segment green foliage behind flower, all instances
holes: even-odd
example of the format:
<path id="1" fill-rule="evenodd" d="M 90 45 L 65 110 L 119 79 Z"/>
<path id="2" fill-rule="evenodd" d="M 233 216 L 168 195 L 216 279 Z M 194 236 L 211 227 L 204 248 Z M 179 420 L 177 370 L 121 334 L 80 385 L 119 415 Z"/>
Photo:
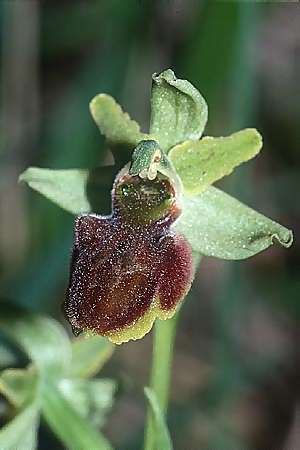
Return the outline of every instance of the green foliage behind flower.
<path id="1" fill-rule="evenodd" d="M 2 331 L 26 354 L 29 360 L 28 366 L 23 369 L 5 369 L 0 376 L 0 391 L 7 399 L 16 413 L 15 417 L 0 431 L 0 448 L 9 450 L 16 449 L 33 450 L 38 448 L 37 434 L 41 418 L 43 418 L 61 441 L 67 448 L 74 449 L 81 448 L 85 449 L 106 450 L 111 449 L 110 444 L 97 429 L 104 424 L 106 414 L 111 408 L 116 387 L 115 382 L 109 379 L 91 378 L 100 371 L 103 365 L 110 356 L 113 350 L 112 344 L 102 338 L 97 336 L 87 339 L 80 338 L 75 341 L 70 341 L 63 327 L 56 321 L 52 319 L 27 313 L 21 310 L 1 307 L 1 316 L 0 323 Z"/>

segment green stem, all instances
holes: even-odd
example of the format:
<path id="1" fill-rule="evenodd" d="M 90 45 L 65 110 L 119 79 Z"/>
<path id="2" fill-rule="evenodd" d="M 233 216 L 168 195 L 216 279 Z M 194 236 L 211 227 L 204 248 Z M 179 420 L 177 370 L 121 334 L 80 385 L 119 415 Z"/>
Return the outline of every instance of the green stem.
<path id="1" fill-rule="evenodd" d="M 166 414 L 168 405 L 171 370 L 173 356 L 174 338 L 175 340 L 177 318 L 178 314 L 176 314 L 173 318 L 165 321 L 157 320 L 155 324 L 154 335 L 153 349 L 152 364 L 150 380 L 150 386 L 156 396 L 163 414 Z M 144 450 L 155 450 L 155 431 L 154 424 L 150 407 L 148 407 L 145 434 L 145 439 Z"/>

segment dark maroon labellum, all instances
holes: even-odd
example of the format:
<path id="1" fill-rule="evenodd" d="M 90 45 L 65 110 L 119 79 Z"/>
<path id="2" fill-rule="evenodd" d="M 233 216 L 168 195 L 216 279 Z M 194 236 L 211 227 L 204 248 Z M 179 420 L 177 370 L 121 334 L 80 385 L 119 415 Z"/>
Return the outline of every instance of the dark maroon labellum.
<path id="1" fill-rule="evenodd" d="M 190 286 L 192 278 L 192 258 L 190 246 L 183 237 L 176 234 L 170 227 L 180 214 L 175 189 L 168 178 L 158 175 L 154 180 L 142 179 L 138 176 L 121 175 L 116 179 L 112 195 L 113 209 L 111 216 L 100 216 L 93 214 L 82 215 L 76 219 L 74 246 L 71 264 L 69 287 L 64 305 L 66 317 L 76 332 L 87 331 L 106 336 L 116 344 L 143 337 L 151 328 L 156 318 L 167 319 L 174 314 L 179 303 L 184 297 Z"/>

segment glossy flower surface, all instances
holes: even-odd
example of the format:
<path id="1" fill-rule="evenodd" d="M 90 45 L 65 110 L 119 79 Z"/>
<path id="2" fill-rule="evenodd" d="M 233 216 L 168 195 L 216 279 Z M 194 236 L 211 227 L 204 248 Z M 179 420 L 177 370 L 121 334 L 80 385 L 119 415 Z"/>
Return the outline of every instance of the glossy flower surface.
<path id="1" fill-rule="evenodd" d="M 181 301 L 189 289 L 192 279 L 192 254 L 190 246 L 184 237 L 172 231 L 170 227 L 181 213 L 175 188 L 167 178 L 159 174 L 153 181 L 124 173 L 117 177 L 112 193 L 113 209 L 111 216 L 100 216 L 92 214 L 82 215 L 77 218 L 75 224 L 75 240 L 71 266 L 70 281 L 65 304 L 65 313 L 75 332 L 86 331 L 106 336 L 116 344 L 143 337 L 151 328 L 155 318 L 166 319 L 172 317 Z"/>

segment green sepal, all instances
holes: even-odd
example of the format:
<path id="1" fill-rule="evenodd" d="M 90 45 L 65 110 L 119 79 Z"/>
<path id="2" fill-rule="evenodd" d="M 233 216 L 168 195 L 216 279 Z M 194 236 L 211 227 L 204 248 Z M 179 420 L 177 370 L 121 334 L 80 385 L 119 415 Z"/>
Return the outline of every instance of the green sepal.
<path id="1" fill-rule="evenodd" d="M 223 177 L 231 173 L 235 167 L 257 155 L 262 146 L 262 139 L 260 134 L 254 129 L 245 129 L 226 137 L 220 137 L 216 138 L 210 137 L 205 137 L 199 141 L 187 141 L 172 148 L 168 155 L 182 182 L 184 191 L 187 195 L 195 195 L 204 191 L 207 187 Z"/>
<path id="2" fill-rule="evenodd" d="M 173 71 L 169 69 L 159 74 L 154 74 L 152 78 L 151 109 L 150 132 L 158 141 L 163 150 L 167 151 L 172 147 L 186 140 L 196 140 L 200 138 L 206 125 L 208 114 L 208 110 L 206 102 L 199 92 L 192 84 L 185 80 L 177 79 Z"/>
<path id="3" fill-rule="evenodd" d="M 182 196 L 182 213 L 174 227 L 176 231 L 184 235 L 190 243 L 193 250 L 204 255 L 233 260 L 247 258 L 260 252 L 277 242 L 285 247 L 289 247 L 293 240 L 292 232 L 286 228 L 252 209 L 220 190 L 211 186 L 203 193 L 194 197 Z"/>
<path id="4" fill-rule="evenodd" d="M 110 194 L 116 171 L 113 165 L 90 170 L 82 169 L 55 170 L 43 168 L 31 167 L 24 171 L 19 177 L 19 181 L 26 182 L 30 187 L 44 196 L 62 208 L 73 214 L 80 214 L 92 211 L 96 213 L 109 213 L 111 209 L 111 198 Z"/>

